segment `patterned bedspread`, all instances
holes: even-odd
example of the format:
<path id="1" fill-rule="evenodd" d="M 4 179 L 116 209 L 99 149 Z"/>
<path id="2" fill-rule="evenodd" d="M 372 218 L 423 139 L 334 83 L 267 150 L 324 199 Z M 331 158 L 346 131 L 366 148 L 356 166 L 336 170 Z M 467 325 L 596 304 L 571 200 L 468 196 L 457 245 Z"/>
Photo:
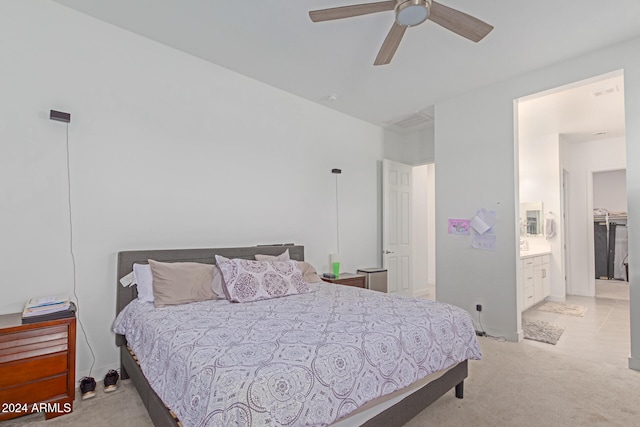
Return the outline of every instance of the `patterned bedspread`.
<path id="1" fill-rule="evenodd" d="M 112 330 L 126 336 L 151 386 L 170 409 L 175 412 L 184 426 L 325 426 L 350 413 L 367 402 L 402 388 L 423 377 L 467 359 L 480 359 L 481 355 L 469 313 L 457 307 L 427 300 L 390 295 L 352 287 L 321 283 L 311 286 L 314 292 L 249 303 L 231 303 L 223 299 L 158 308 L 151 303 L 134 300 L 118 315 Z"/>

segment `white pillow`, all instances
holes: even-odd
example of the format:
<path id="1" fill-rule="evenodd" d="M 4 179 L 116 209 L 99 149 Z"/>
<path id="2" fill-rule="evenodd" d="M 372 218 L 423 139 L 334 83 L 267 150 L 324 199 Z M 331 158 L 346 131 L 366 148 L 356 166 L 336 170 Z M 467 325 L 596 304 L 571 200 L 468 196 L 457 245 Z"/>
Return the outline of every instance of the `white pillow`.
<path id="1" fill-rule="evenodd" d="M 150 259 L 148 260 L 153 276 L 153 285 L 154 303 L 156 307 L 171 305 L 176 305 L 214 299 L 218 296 L 212 291 L 212 285 L 214 274 L 214 266 L 211 264 L 207 264 L 192 262 L 160 262 Z"/>
<path id="2" fill-rule="evenodd" d="M 219 268 L 217 265 L 214 265 L 213 275 L 212 290 L 216 295 L 220 299 L 226 299 L 223 287 L 223 278 Z"/>
<path id="3" fill-rule="evenodd" d="M 277 256 L 271 255 L 256 254 L 255 256 L 255 260 L 260 261 L 290 261 L 290 256 L 289 251 L 287 248 L 284 252 Z"/>
<path id="4" fill-rule="evenodd" d="M 151 269 L 150 265 L 146 264 L 141 264 L 133 263 L 133 270 L 136 283 L 137 283 L 138 299 L 145 302 L 154 302 L 153 285 L 153 278 Z"/>
<path id="5" fill-rule="evenodd" d="M 137 284 L 138 298 L 139 300 L 147 302 L 155 302 L 153 291 L 153 277 L 150 265 L 148 264 L 135 264 L 134 262 L 133 269 L 134 278 L 133 283 Z M 222 276 L 218 267 L 214 265 L 213 280 L 211 288 L 218 298 L 225 299 L 225 295 L 222 282 L 223 280 Z"/>

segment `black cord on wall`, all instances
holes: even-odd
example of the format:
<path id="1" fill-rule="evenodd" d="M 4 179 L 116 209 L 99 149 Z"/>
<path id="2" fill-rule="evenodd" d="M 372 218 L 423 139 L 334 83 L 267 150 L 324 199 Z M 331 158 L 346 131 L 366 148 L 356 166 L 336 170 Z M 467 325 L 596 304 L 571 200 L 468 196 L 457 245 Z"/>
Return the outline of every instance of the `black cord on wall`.
<path id="1" fill-rule="evenodd" d="M 498 336 L 493 336 L 486 333 L 482 324 L 481 319 L 481 312 L 482 311 L 478 310 L 478 321 L 480 326 L 480 330 L 476 331 L 476 335 L 485 337 L 492 338 L 499 342 L 507 342 L 506 337 L 502 336 L 496 337 Z"/>
<path id="2" fill-rule="evenodd" d="M 81 314 L 79 300 L 77 293 L 76 264 L 74 249 L 73 221 L 72 210 L 70 158 L 69 135 L 69 129 L 70 115 L 66 113 L 55 112 L 52 109 L 50 119 L 66 122 L 66 160 L 67 182 L 68 219 L 69 221 L 69 247 L 72 264 L 73 278 L 73 291 L 76 307 L 76 318 L 92 357 L 92 362 L 90 367 L 89 376 L 90 378 L 96 359 L 95 354 L 91 346 L 86 332 L 80 317 Z"/>
<path id="3" fill-rule="evenodd" d="M 338 179 L 338 175 L 341 174 L 341 169 L 333 168 L 331 172 L 335 174 L 336 196 L 336 229 L 337 253 L 340 254 L 340 238 L 339 217 L 339 202 Z"/>

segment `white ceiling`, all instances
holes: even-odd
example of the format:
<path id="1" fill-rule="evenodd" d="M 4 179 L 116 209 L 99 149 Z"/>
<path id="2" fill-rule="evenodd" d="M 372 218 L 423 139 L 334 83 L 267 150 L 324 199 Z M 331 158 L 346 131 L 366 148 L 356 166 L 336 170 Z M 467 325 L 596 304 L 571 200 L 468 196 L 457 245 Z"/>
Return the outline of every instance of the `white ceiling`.
<path id="1" fill-rule="evenodd" d="M 391 64 L 373 67 L 373 61 L 394 20 L 392 11 L 328 22 L 312 23 L 307 11 L 363 3 L 357 0 L 261 0 L 246 1 L 216 0 L 54 0 L 69 7 L 299 96 L 377 125 L 388 127 L 388 122 L 422 111 L 432 112 L 431 107 L 438 101 L 597 49 L 640 36 L 640 2 L 636 0 L 552 0 L 542 1 L 520 0 L 440 0 L 443 4 L 472 15 L 494 26 L 494 30 L 477 45 L 429 21 L 407 30 Z"/>
<path id="2" fill-rule="evenodd" d="M 621 72 L 617 72 L 603 78 L 595 78 L 585 82 L 578 82 L 569 87 L 555 89 L 543 94 L 537 94 L 520 100 L 518 104 L 518 130 L 521 138 L 528 138 L 545 135 L 561 134 L 567 142 L 581 142 L 620 137 L 625 136 L 624 91 L 624 78 Z"/>

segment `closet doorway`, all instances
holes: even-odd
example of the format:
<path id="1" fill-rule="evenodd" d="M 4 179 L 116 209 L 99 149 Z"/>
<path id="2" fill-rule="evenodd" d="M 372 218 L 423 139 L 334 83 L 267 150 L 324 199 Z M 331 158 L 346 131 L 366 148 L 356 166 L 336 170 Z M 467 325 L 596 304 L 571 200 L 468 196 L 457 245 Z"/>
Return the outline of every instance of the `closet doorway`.
<path id="1" fill-rule="evenodd" d="M 592 172 L 592 194 L 594 241 L 594 263 L 595 297 L 602 298 L 623 299 L 628 300 L 629 296 L 628 275 L 628 249 L 626 169 L 618 169 L 614 170 Z"/>

